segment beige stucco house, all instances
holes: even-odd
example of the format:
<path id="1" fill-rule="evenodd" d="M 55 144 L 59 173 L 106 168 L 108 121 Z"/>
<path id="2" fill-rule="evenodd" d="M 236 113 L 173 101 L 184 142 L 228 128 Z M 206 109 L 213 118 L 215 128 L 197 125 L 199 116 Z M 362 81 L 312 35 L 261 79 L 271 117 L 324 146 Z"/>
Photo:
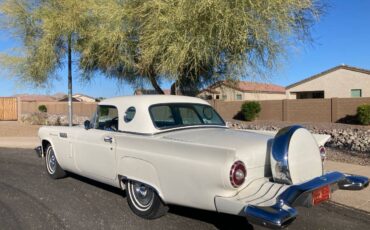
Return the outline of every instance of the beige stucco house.
<path id="1" fill-rule="evenodd" d="M 96 102 L 96 99 L 92 97 L 82 94 L 76 94 L 72 95 L 72 101 L 77 102 Z M 68 97 L 66 94 L 66 96 L 60 99 L 59 101 L 68 101 Z"/>
<path id="2" fill-rule="evenodd" d="M 233 101 L 256 100 L 277 100 L 286 99 L 285 88 L 281 86 L 270 84 L 251 82 L 244 81 L 236 82 L 224 81 L 220 81 L 203 90 L 197 95 L 198 97 L 209 100 L 213 99 L 216 100 Z"/>
<path id="3" fill-rule="evenodd" d="M 363 97 L 370 97 L 370 70 L 353 67 L 345 65 L 341 65 L 330 69 L 293 84 L 286 87 L 287 99 L 325 98 L 331 98 L 336 97 L 340 98 Z"/>

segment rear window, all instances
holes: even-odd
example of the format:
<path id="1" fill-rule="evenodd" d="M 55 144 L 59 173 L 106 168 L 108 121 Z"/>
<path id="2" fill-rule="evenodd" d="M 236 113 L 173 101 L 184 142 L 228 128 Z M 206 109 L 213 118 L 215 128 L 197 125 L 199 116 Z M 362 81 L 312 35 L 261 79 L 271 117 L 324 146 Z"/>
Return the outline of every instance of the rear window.
<path id="1" fill-rule="evenodd" d="M 184 104 L 172 103 L 170 104 L 164 104 L 154 105 L 149 108 L 150 113 L 154 124 L 157 128 L 162 129 L 178 127 L 185 126 L 213 125 L 224 126 L 225 124 L 223 120 L 211 106 L 199 104 Z"/>

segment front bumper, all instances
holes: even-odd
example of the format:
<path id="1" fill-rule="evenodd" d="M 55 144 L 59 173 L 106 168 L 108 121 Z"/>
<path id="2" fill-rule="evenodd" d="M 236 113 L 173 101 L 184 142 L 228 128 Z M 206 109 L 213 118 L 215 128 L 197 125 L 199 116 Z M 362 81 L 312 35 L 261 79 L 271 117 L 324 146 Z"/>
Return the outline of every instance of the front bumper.
<path id="1" fill-rule="evenodd" d="M 43 151 L 42 146 L 39 146 L 34 149 L 38 157 L 42 158 L 43 156 Z"/>
<path id="2" fill-rule="evenodd" d="M 261 201 L 261 197 L 267 196 L 273 188 L 268 189 L 268 192 L 261 194 L 262 187 L 254 194 L 249 196 L 249 201 L 243 201 L 246 203 L 238 203 L 244 206 L 238 214 L 247 218 L 249 222 L 272 228 L 283 228 L 287 226 L 295 220 L 299 212 L 294 208 L 298 206 L 312 207 L 312 192 L 317 189 L 321 188 L 325 186 L 330 186 L 331 193 L 332 192 L 338 189 L 347 190 L 360 190 L 366 188 L 369 184 L 369 179 L 366 177 L 345 174 L 338 172 L 330 172 L 303 183 L 289 186 L 282 185 L 277 189 L 273 196 L 268 195 L 270 200 L 258 203 L 254 202 L 257 196 Z M 216 197 L 215 201 L 217 209 L 226 211 L 224 207 L 226 207 L 230 210 L 237 202 L 243 200 L 239 198 L 237 199 Z M 277 183 L 268 182 L 275 187 Z M 248 186 L 244 189 L 248 190 Z"/>

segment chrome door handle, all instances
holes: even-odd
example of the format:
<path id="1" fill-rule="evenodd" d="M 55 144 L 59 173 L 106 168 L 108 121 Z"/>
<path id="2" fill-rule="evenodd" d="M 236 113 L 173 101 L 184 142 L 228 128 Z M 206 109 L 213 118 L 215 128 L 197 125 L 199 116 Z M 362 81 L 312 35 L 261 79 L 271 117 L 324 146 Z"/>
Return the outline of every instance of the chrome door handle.
<path id="1" fill-rule="evenodd" d="M 113 138 L 108 136 L 106 136 L 105 138 L 104 136 L 104 141 L 107 142 L 112 143 L 113 142 Z"/>

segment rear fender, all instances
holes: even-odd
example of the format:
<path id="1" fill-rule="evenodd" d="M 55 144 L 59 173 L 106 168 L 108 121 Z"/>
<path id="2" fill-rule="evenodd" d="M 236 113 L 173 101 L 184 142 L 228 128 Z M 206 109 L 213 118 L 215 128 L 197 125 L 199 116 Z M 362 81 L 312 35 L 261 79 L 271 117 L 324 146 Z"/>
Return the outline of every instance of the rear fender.
<path id="1" fill-rule="evenodd" d="M 165 201 L 163 195 L 162 191 L 160 188 L 159 178 L 156 170 L 152 164 L 148 162 L 138 158 L 128 157 L 124 157 L 119 160 L 117 172 L 120 177 L 130 180 L 138 181 L 146 184 L 155 189 L 163 201 Z"/>

